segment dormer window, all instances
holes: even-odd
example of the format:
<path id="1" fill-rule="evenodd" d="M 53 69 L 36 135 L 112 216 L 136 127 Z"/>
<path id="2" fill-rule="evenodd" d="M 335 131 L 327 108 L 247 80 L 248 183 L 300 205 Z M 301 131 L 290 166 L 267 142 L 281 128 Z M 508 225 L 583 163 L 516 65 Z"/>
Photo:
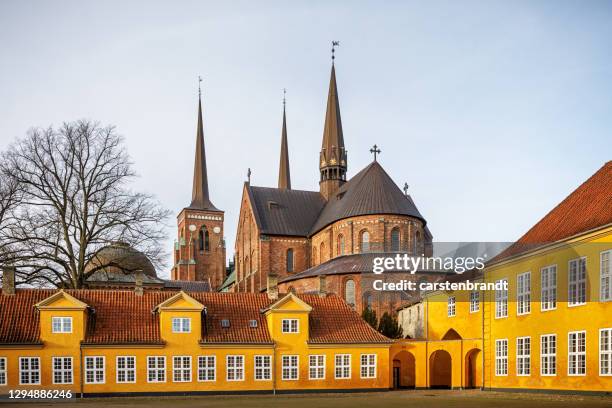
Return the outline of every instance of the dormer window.
<path id="1" fill-rule="evenodd" d="M 257 328 L 258 326 L 258 324 L 257 320 L 249 320 L 249 327 L 252 328 Z"/>
<path id="2" fill-rule="evenodd" d="M 282 322 L 282 333 L 297 333 L 299 332 L 299 328 L 298 319 L 283 319 Z"/>
<path id="3" fill-rule="evenodd" d="M 52 317 L 52 333 L 72 333 L 72 317 Z"/>
<path id="4" fill-rule="evenodd" d="M 191 329 L 191 319 L 189 318 L 173 318 L 172 321 L 172 329 L 173 333 L 190 333 Z"/>
<path id="5" fill-rule="evenodd" d="M 222 319 L 221 322 L 221 326 L 224 328 L 229 328 L 230 326 L 230 320 L 228 319 Z"/>

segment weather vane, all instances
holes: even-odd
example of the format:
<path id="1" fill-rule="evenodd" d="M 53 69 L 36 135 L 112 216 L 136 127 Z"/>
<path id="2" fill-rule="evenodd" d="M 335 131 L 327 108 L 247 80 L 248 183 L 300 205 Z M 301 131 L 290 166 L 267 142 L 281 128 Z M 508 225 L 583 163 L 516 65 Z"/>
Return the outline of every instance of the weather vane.
<path id="1" fill-rule="evenodd" d="M 201 76 L 199 74 L 198 76 L 198 89 L 199 97 L 201 97 L 201 82 L 203 81 Z"/>
<path id="2" fill-rule="evenodd" d="M 338 41 L 332 41 L 332 51 L 331 49 L 332 55 L 332 63 L 334 62 L 335 56 L 335 48 L 339 46 L 340 44 L 340 42 Z"/>
<path id="3" fill-rule="evenodd" d="M 376 144 L 375 144 L 371 150 L 370 148 L 370 152 L 374 154 L 374 161 L 377 161 L 377 154 L 380 154 L 381 152 L 381 151 Z"/>
<path id="4" fill-rule="evenodd" d="M 251 178 L 251 170 L 249 166 L 247 173 L 247 177 L 249 185 L 250 184 Z"/>
<path id="5" fill-rule="evenodd" d="M 286 88 L 283 88 L 283 106 L 287 105 L 286 104 Z"/>
<path id="6" fill-rule="evenodd" d="M 404 190 L 404 194 L 407 196 L 408 196 L 408 192 L 409 186 L 407 182 L 405 182 L 403 189 Z"/>

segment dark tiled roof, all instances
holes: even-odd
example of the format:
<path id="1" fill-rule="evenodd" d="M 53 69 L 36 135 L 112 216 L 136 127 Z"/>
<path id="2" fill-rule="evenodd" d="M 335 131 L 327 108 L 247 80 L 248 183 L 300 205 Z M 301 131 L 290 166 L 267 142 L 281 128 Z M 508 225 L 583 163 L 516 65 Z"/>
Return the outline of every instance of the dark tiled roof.
<path id="1" fill-rule="evenodd" d="M 236 270 L 234 269 L 225 279 L 219 289 L 219 291 L 223 291 L 223 290 L 228 288 L 235 283 L 236 279 Z"/>
<path id="2" fill-rule="evenodd" d="M 168 291 L 145 291 L 142 296 L 137 296 L 133 291 L 117 290 L 66 290 L 66 292 L 90 306 L 85 344 L 126 344 L 133 343 L 162 344 L 158 316 L 150 312 L 153 308 L 177 293 Z M 205 306 L 207 311 L 206 330 L 202 337 L 202 343 L 249 343 L 266 344 L 271 343 L 265 316 L 261 311 L 272 303 L 265 294 L 196 292 L 188 294 Z M 337 296 L 298 295 L 301 299 L 313 307 L 310 322 L 310 342 L 351 343 L 388 342 L 387 338 L 375 332 Z M 39 342 L 39 314 L 34 305 L 58 291 L 49 289 L 18 289 L 14 296 L 0 295 L 0 343 L 30 343 Z M 230 328 L 221 328 L 221 319 L 230 319 Z M 258 320 L 257 328 L 249 327 L 249 320 Z"/>
<path id="3" fill-rule="evenodd" d="M 246 186 L 251 200 L 256 221 L 262 234 L 272 235 L 307 236 L 325 203 L 319 192 L 248 186 Z"/>
<path id="4" fill-rule="evenodd" d="M 378 214 L 395 214 L 412 216 L 425 220 L 414 204 L 411 198 L 406 197 L 377 161 L 370 164 L 341 186 L 337 192 L 329 198 L 328 202 L 310 231 L 311 236 L 329 224 L 342 219 L 361 215 Z"/>
<path id="5" fill-rule="evenodd" d="M 182 290 L 186 292 L 210 292 L 211 288 L 208 281 L 195 281 L 173 280 L 165 280 L 164 283 L 164 288 L 168 290 Z"/>
<path id="6" fill-rule="evenodd" d="M 504 259 L 539 247 L 547 244 L 559 241 L 584 232 L 612 223 L 612 161 L 609 161 L 546 215 L 514 244 L 491 260 L 490 264 L 495 263 Z"/>

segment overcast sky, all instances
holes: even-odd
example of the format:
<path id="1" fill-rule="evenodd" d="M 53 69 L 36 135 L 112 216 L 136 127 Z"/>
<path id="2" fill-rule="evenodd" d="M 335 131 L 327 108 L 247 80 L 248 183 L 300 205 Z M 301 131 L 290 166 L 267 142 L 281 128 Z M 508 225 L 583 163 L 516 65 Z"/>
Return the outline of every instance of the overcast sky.
<path id="1" fill-rule="evenodd" d="M 369 149 L 375 143 L 381 147 L 380 162 L 399 186 L 409 182 L 410 192 L 437 241 L 512 241 L 522 234 L 609 159 L 612 148 L 612 2 L 600 1 L 566 1 L 290 2 L 249 2 L 15 1 L 0 2 L 0 150 L 34 126 L 56 126 L 63 121 L 87 118 L 118 126 L 139 174 L 134 188 L 153 194 L 175 214 L 190 202 L 197 105 L 197 75 L 203 75 L 205 136 L 212 203 L 226 212 L 227 255 L 232 255 L 243 180 L 251 166 L 253 185 L 275 186 L 277 182 L 283 88 L 287 88 L 287 112 L 292 185 L 296 189 L 318 189 L 318 162 L 329 77 L 331 40 L 340 40 L 336 65 L 345 141 L 349 154 L 349 178 L 372 160 Z M 168 219 L 168 250 L 176 234 L 175 218 Z"/>

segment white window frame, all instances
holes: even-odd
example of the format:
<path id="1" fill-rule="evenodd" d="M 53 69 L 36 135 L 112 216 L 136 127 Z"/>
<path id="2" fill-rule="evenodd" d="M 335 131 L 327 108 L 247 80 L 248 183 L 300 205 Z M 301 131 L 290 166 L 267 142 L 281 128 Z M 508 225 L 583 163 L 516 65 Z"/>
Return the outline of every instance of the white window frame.
<path id="1" fill-rule="evenodd" d="M 197 382 L 212 382 L 216 381 L 217 376 L 216 369 L 216 355 L 202 355 L 198 357 L 198 371 Z"/>
<path id="2" fill-rule="evenodd" d="M 282 368 L 281 373 L 281 379 L 284 381 L 294 381 L 299 380 L 299 355 L 281 355 L 281 363 Z"/>
<path id="3" fill-rule="evenodd" d="M 52 333 L 57 334 L 71 334 L 73 325 L 72 324 L 72 317 L 62 316 L 53 316 L 51 325 L 52 329 Z"/>
<path id="4" fill-rule="evenodd" d="M 605 302 L 612 301 L 612 250 L 607 250 L 600 253 L 600 301 Z"/>
<path id="5" fill-rule="evenodd" d="M 587 257 L 580 257 L 568 261 L 568 307 L 574 307 L 584 305 L 586 304 L 587 290 L 587 269 L 586 265 Z M 572 281 L 572 268 L 573 264 L 578 265 L 575 271 L 576 275 L 576 279 Z M 584 265 L 584 271 L 581 272 L 580 267 Z M 580 275 L 584 275 L 582 279 Z"/>
<path id="6" fill-rule="evenodd" d="M 41 374 L 40 357 L 19 357 L 19 385 L 41 385 Z M 32 361 L 37 361 L 37 369 L 32 369 Z M 26 374 L 28 378 L 28 382 L 23 382 L 23 374 Z M 27 368 L 24 369 L 22 363 L 24 361 L 28 361 Z M 33 382 L 32 378 L 35 374 L 37 377 L 37 382 Z"/>
<path id="7" fill-rule="evenodd" d="M 271 370 L 271 355 L 254 355 L 254 381 L 268 381 L 272 379 Z"/>
<path id="8" fill-rule="evenodd" d="M 508 339 L 495 339 L 495 376 L 508 376 Z"/>
<path id="9" fill-rule="evenodd" d="M 517 276 L 516 298 L 517 310 L 517 316 L 530 314 L 531 310 L 531 271 L 526 272 L 522 273 Z"/>
<path id="10" fill-rule="evenodd" d="M 7 367 L 7 358 L 5 357 L 0 357 L 0 386 L 4 386 L 7 385 L 8 370 Z"/>
<path id="11" fill-rule="evenodd" d="M 326 363 L 326 355 L 309 355 L 309 380 L 318 380 L 325 379 Z M 315 374 L 313 377 L 313 373 Z"/>
<path id="12" fill-rule="evenodd" d="M 447 317 L 455 317 L 456 315 L 456 297 L 454 296 L 449 296 L 447 300 Z"/>
<path id="13" fill-rule="evenodd" d="M 568 333 L 568 341 L 567 376 L 586 376 L 586 365 L 587 361 L 586 356 L 586 330 L 580 331 L 574 331 Z M 576 342 L 575 347 L 576 351 L 572 351 L 572 347 L 573 343 L 572 336 L 576 336 L 575 340 Z M 584 363 L 584 372 L 579 372 L 580 364 L 582 360 Z M 583 346 L 584 347 L 580 347 L 580 335 L 584 336 L 583 342 Z M 572 361 L 575 357 L 575 370 L 572 370 Z M 585 350 L 580 351 L 581 348 Z"/>
<path id="14" fill-rule="evenodd" d="M 172 360 L 173 364 L 172 369 L 172 383 L 185 383 L 192 382 L 192 360 L 191 356 L 183 355 L 178 356 L 172 356 Z"/>
<path id="15" fill-rule="evenodd" d="M 226 381 L 244 381 L 245 375 L 244 370 L 245 372 L 244 365 L 244 355 L 226 355 Z M 234 364 L 230 365 L 230 360 L 233 359 L 233 363 Z M 230 378 L 230 373 L 233 373 L 233 378 Z"/>
<path id="16" fill-rule="evenodd" d="M 74 384 L 74 379 L 73 370 L 74 366 L 72 357 L 64 356 L 59 357 L 52 357 L 52 384 Z M 58 373 L 60 377 L 60 381 L 55 380 Z M 66 375 L 70 376 L 69 377 L 70 381 L 66 381 Z M 69 368 L 65 367 L 67 362 L 69 362 Z M 56 367 L 56 362 L 59 362 L 59 367 Z"/>
<path id="17" fill-rule="evenodd" d="M 289 318 L 291 319 L 282 319 L 281 323 L 281 327 L 282 333 L 291 333 L 289 334 L 299 333 L 299 319 L 293 318 Z"/>
<path id="18" fill-rule="evenodd" d="M 523 337 L 516 337 L 516 376 L 531 376 L 531 337 L 527 336 Z"/>
<path id="19" fill-rule="evenodd" d="M 612 376 L 612 328 L 603 328 L 599 330 L 599 376 Z M 606 367 L 604 367 L 604 362 L 606 363 Z"/>
<path id="20" fill-rule="evenodd" d="M 147 383 L 167 383 L 166 362 L 166 356 L 147 356 Z M 155 377 L 152 379 L 152 375 Z"/>
<path id="21" fill-rule="evenodd" d="M 116 383 L 136 383 L 136 376 L 137 372 L 136 367 L 136 356 L 116 356 Z M 120 373 L 124 373 L 125 377 L 125 381 L 120 381 L 119 376 L 120 378 Z M 128 380 L 130 372 L 133 372 L 133 381 Z M 120 368 L 120 362 L 123 358 L 125 365 L 123 368 Z M 129 367 L 129 361 L 133 361 L 133 368 Z"/>
<path id="22" fill-rule="evenodd" d="M 478 291 L 471 291 L 470 294 L 470 313 L 475 313 L 479 312 L 480 298 L 480 292 Z"/>
<path id="23" fill-rule="evenodd" d="M 105 362 L 106 358 L 105 356 L 85 356 L 84 361 L 85 373 L 84 378 L 85 384 L 105 384 L 106 374 L 105 370 L 106 366 Z M 99 372 L 102 374 L 102 380 L 100 381 L 97 380 Z M 88 374 L 91 373 L 92 381 L 88 381 Z M 99 368 L 97 363 L 100 361 L 102 362 L 102 368 Z M 91 361 L 92 368 L 88 368 L 88 362 Z"/>
<path id="24" fill-rule="evenodd" d="M 377 378 L 377 354 L 360 354 L 360 378 L 365 379 L 372 379 Z"/>
<path id="25" fill-rule="evenodd" d="M 187 333 L 191 333 L 191 318 L 185 317 L 174 317 L 173 316 L 171 326 L 172 324 L 172 332 L 175 333 L 180 333 L 182 334 Z"/>
<path id="26" fill-rule="evenodd" d="M 556 356 L 558 343 L 556 334 L 544 334 L 540 336 L 540 376 L 557 376 L 557 360 Z"/>
<path id="27" fill-rule="evenodd" d="M 508 280 L 507 278 L 503 278 L 496 281 L 496 284 L 501 284 L 506 283 L 506 290 L 495 290 L 495 319 L 508 318 L 508 287 L 507 289 Z"/>
<path id="28" fill-rule="evenodd" d="M 334 359 L 335 364 L 334 369 L 334 379 L 351 379 L 351 354 L 335 354 Z"/>
<path id="29" fill-rule="evenodd" d="M 541 282 L 540 311 L 548 311 L 555 310 L 557 306 L 557 265 L 553 264 L 540 268 Z"/>

